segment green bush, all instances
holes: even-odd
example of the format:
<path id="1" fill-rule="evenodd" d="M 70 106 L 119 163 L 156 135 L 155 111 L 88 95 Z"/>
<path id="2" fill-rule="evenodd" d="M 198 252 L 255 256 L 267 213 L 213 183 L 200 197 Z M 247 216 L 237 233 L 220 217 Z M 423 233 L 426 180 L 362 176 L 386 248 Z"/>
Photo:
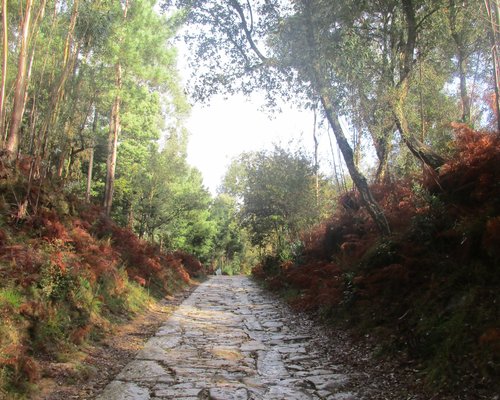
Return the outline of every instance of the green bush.
<path id="1" fill-rule="evenodd" d="M 41 292 L 46 299 L 54 301 L 66 299 L 69 293 L 74 290 L 77 284 L 76 279 L 68 270 L 64 270 L 59 266 L 50 261 L 49 261 L 44 265 L 42 266 L 39 284 Z"/>

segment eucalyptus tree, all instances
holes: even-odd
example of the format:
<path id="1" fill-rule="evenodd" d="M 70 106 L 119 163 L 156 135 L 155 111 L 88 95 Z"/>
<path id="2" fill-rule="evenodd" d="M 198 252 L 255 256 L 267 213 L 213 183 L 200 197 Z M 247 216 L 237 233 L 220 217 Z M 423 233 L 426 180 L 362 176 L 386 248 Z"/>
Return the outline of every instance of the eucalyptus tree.
<path id="1" fill-rule="evenodd" d="M 189 109 L 176 73 L 175 52 L 169 42 L 179 24 L 179 15 L 164 18 L 158 14 L 153 0 L 97 1 L 67 0 L 63 1 L 31 0 L 2 2 L 3 51 L 0 114 L 2 133 L 2 145 L 13 157 L 19 152 L 31 155 L 31 175 L 38 178 L 53 174 L 63 179 L 76 170 L 77 161 L 99 142 L 105 125 L 109 126 L 108 174 L 104 198 L 108 213 L 112 199 L 118 143 L 132 138 L 147 147 L 149 142 L 158 140 L 166 112 L 172 121 Z M 95 162 L 102 161 L 98 153 Z"/>
<path id="2" fill-rule="evenodd" d="M 374 200 L 365 178 L 358 168 L 353 152 L 340 123 L 341 117 L 347 117 L 355 127 L 371 135 L 379 161 L 377 179 L 384 180 L 390 159 L 401 140 L 414 158 L 436 171 L 446 159 L 434 148 L 430 139 L 439 136 L 436 127 L 441 127 L 440 143 L 450 138 L 443 126 L 444 119 L 453 120 L 456 113 L 448 107 L 453 97 L 446 93 L 448 87 L 453 86 L 454 69 L 460 80 L 460 101 L 463 121 L 469 119 L 470 100 L 466 90 L 467 66 L 484 64 L 484 52 L 477 45 L 486 42 L 484 18 L 479 18 L 480 0 L 459 3 L 449 0 L 381 0 L 366 2 L 347 0 L 333 2 L 328 0 L 248 1 L 229 0 L 225 2 L 190 0 L 166 0 L 165 7 L 174 5 L 185 9 L 188 21 L 197 27 L 185 35 L 194 43 L 193 55 L 203 66 L 199 68 L 193 89 L 198 98 L 205 99 L 217 91 L 249 93 L 257 87 L 266 89 L 270 103 L 277 97 L 302 99 L 312 107 L 319 102 L 336 138 L 354 183 L 360 192 L 362 200 L 382 233 L 389 233 L 389 228 L 381 210 Z M 435 98 L 446 105 L 439 116 L 433 102 L 425 105 L 424 98 Z M 435 131 L 433 135 L 426 134 L 430 127 Z"/>
<path id="3" fill-rule="evenodd" d="M 5 104 L 6 104 L 5 97 L 5 93 L 7 77 L 8 50 L 8 21 L 7 0 L 2 0 L 2 63 L 2 67 L 0 89 L 0 140 L 3 144 L 4 132 L 4 126 Z"/>
<path id="4" fill-rule="evenodd" d="M 497 117 L 497 128 L 500 133 L 500 56 L 498 48 L 500 44 L 500 5 L 498 0 L 484 0 L 487 14 L 488 15 L 489 29 L 488 29 L 490 38 L 492 58 L 494 86 L 495 92 L 494 106 Z"/>
<path id="5" fill-rule="evenodd" d="M 15 48 L 18 54 L 17 69 L 13 91 L 11 115 L 8 128 L 8 135 L 5 148 L 14 157 L 19 149 L 21 123 L 24 114 L 28 87 L 31 75 L 31 68 L 35 54 L 35 48 L 34 43 L 38 32 L 38 28 L 45 14 L 46 0 L 38 1 L 26 0 L 25 4 L 20 3 L 21 15 L 19 29 L 17 33 L 17 41 Z M 4 13 L 8 7 L 4 5 Z M 7 24 L 4 24 L 4 29 L 7 29 Z"/>
<path id="6" fill-rule="evenodd" d="M 95 44 L 105 39 L 97 40 L 93 33 L 96 29 L 96 25 L 89 24 L 87 8 L 100 3 L 102 9 L 102 1 L 84 2 L 77 0 L 61 2 L 50 2 L 45 0 L 10 2 L 8 10 L 3 7 L 4 49 L 4 60 L 7 49 L 9 65 L 4 64 L 2 80 L 2 86 L 12 87 L 2 99 L 3 113 L 1 122 L 3 137 L 7 139 L 6 148 L 14 154 L 18 151 L 32 155 L 35 162 L 32 169 L 39 170 L 42 159 L 46 169 L 51 163 L 47 161 L 57 150 L 60 167 L 64 158 L 61 149 L 67 148 L 68 137 L 74 136 L 79 142 L 78 133 L 84 124 L 80 118 L 87 114 L 90 108 L 88 104 L 95 96 L 93 91 L 91 96 L 81 88 L 87 86 L 87 75 L 81 72 L 86 70 L 89 54 L 100 54 Z M 104 32 L 105 22 L 102 18 L 99 22 L 100 35 Z M 67 112 L 78 103 L 78 110 L 72 109 L 72 114 Z M 38 175 L 45 175 L 47 171 L 43 172 L 38 171 Z M 72 152 L 68 151 L 64 156 L 69 157 Z"/>
<path id="7" fill-rule="evenodd" d="M 215 224 L 212 220 L 209 210 L 211 199 L 209 192 L 204 188 L 200 172 L 187 164 L 187 132 L 182 129 L 169 131 L 169 135 L 160 150 L 156 141 L 148 138 L 145 120 L 151 119 L 156 113 L 139 108 L 135 111 L 142 115 L 142 119 L 137 115 L 139 121 L 135 120 L 134 114 L 123 113 L 124 128 L 130 124 L 140 124 L 144 132 L 138 129 L 134 138 L 129 132 L 120 143 L 115 185 L 115 196 L 112 217 L 122 225 L 127 225 L 137 233 L 139 237 L 158 243 L 166 250 L 184 250 L 197 255 L 205 261 L 209 260 L 212 249 L 212 239 L 215 233 Z M 96 157 L 104 160 L 106 151 L 101 148 Z M 156 127 L 153 122 L 149 127 L 150 136 L 156 132 L 150 129 Z M 105 168 L 101 162 L 100 175 L 105 174 Z M 135 122 L 127 120 L 131 117 Z"/>

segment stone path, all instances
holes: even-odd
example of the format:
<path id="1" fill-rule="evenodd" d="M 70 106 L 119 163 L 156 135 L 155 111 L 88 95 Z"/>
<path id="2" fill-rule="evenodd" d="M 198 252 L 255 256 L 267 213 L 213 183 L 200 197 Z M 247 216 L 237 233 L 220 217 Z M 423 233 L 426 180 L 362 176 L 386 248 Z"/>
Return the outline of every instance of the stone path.
<path id="1" fill-rule="evenodd" d="M 132 362 L 110 383 L 98 398 L 99 400 L 160 399 L 192 400 L 199 399 L 228 400 L 298 400 L 317 399 L 340 400 L 353 400 L 358 398 L 356 394 L 343 390 L 350 377 L 341 373 L 338 367 L 325 356 L 324 351 L 313 342 L 318 339 L 310 329 L 291 317 L 289 312 L 266 294 L 252 281 L 245 277 L 232 277 L 216 276 L 199 286 L 147 343 Z"/>

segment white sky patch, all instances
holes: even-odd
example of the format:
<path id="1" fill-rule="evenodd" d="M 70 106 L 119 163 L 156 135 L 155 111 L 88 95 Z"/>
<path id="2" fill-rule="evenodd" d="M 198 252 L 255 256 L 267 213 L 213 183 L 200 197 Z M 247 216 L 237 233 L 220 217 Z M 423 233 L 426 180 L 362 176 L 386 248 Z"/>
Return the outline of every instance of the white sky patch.
<path id="1" fill-rule="evenodd" d="M 222 96 L 217 96 L 213 98 L 208 106 L 195 105 L 186 124 L 189 133 L 188 152 L 188 162 L 203 173 L 205 184 L 213 194 L 221 182 L 231 160 L 244 152 L 271 149 L 274 144 L 280 144 L 287 149 L 289 142 L 295 148 L 301 145 L 309 153 L 313 153 L 313 117 L 312 112 L 298 110 L 291 107 L 284 107 L 284 112 L 273 116 L 272 119 L 260 108 L 264 101 L 257 93 L 253 98 L 248 99 L 241 95 L 235 95 L 226 99 Z"/>
<path id="2" fill-rule="evenodd" d="M 264 94 L 257 91 L 249 97 L 239 94 L 231 96 L 216 95 L 206 105 L 194 104 L 185 125 L 189 133 L 187 162 L 201 171 L 205 185 L 213 195 L 215 195 L 231 161 L 244 152 L 272 149 L 274 144 L 278 144 L 287 149 L 295 150 L 299 147 L 313 158 L 314 151 L 313 130 L 314 118 L 313 111 L 300 109 L 291 105 L 281 104 L 282 113 L 275 112 L 271 118 L 263 108 L 265 101 Z M 317 129 L 317 136 L 319 140 L 319 163 L 321 172 L 327 175 L 333 175 L 332 155 L 326 128 Z M 178 66 L 184 85 L 193 72 L 188 62 L 189 48 L 181 39 L 175 43 L 178 50 Z M 335 139 L 331 132 L 337 166 L 339 169 L 339 157 Z"/>

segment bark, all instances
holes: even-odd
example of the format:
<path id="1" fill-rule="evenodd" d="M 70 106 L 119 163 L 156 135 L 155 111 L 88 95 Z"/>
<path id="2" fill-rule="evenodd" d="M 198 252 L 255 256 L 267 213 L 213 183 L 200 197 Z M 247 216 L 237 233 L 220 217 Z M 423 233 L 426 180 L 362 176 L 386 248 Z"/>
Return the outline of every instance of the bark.
<path id="1" fill-rule="evenodd" d="M 409 92 L 410 77 L 413 67 L 417 36 L 417 24 L 412 0 L 403 0 L 402 4 L 406 22 L 406 42 L 400 55 L 402 62 L 400 69 L 400 80 L 396 87 L 396 91 L 392 106 L 395 123 L 404 143 L 409 149 L 411 153 L 425 164 L 435 170 L 439 169 L 446 161 L 430 147 L 418 139 L 416 135 L 411 131 L 404 111 L 404 105 Z"/>
<path id="2" fill-rule="evenodd" d="M 66 160 L 67 156 L 67 146 L 63 145 L 58 157 L 57 162 L 57 168 L 56 175 L 59 180 L 63 177 L 63 173 Z"/>
<path id="3" fill-rule="evenodd" d="M 321 101 L 328 121 L 333 131 L 351 177 L 361 196 L 362 203 L 369 213 L 381 234 L 388 235 L 391 233 L 389 225 L 382 210 L 375 200 L 370 190 L 366 179 L 356 166 L 353 152 L 343 131 L 331 101 L 326 93 L 324 88 L 321 89 Z"/>
<path id="4" fill-rule="evenodd" d="M 88 203 L 90 200 L 90 196 L 92 183 L 92 179 L 94 159 L 95 144 L 92 144 L 90 151 L 89 164 L 87 172 L 87 179 L 86 194 L 85 198 Z M 96 107 L 94 110 L 94 115 L 92 125 L 92 137 L 95 138 L 97 133 L 98 121 L 98 112 Z"/>
<path id="5" fill-rule="evenodd" d="M 20 127 L 24 109 L 24 105 L 26 85 L 27 66 L 28 54 L 28 39 L 30 31 L 32 7 L 32 0 L 27 0 L 25 10 L 21 33 L 19 40 L 19 52 L 18 67 L 14 90 L 13 104 L 9 130 L 9 134 L 6 145 L 6 150 L 10 153 L 12 157 L 15 157 L 18 151 L 20 136 Z"/>
<path id="6" fill-rule="evenodd" d="M 457 55 L 458 59 L 458 63 L 460 80 L 460 88 L 461 100 L 462 112 L 461 121 L 464 123 L 469 123 L 471 110 L 470 98 L 467 91 L 467 82 L 466 75 L 467 69 L 466 58 L 462 49 L 458 49 Z"/>
<path id="7" fill-rule="evenodd" d="M 130 202 L 128 203 L 127 222 L 127 227 L 131 229 L 133 229 L 133 227 L 135 220 L 134 208 L 132 202 Z"/>
<path id="8" fill-rule="evenodd" d="M 439 169 L 444 164 L 445 159 L 435 152 L 432 148 L 421 141 L 411 132 L 404 110 L 404 105 L 408 92 L 408 79 L 405 79 L 400 87 L 393 106 L 393 111 L 396 125 L 403 141 L 413 155 L 423 162 L 426 165 L 435 170 Z"/>
<path id="9" fill-rule="evenodd" d="M 500 134 L 500 62 L 498 49 L 500 18 L 500 11 L 499 6 L 496 1 L 489 0 L 485 0 L 485 4 L 489 18 L 490 28 L 490 37 L 492 48 L 493 76 L 494 80 L 495 100 L 495 104 L 494 104 L 497 121 L 497 126 L 498 134 Z"/>
<path id="10" fill-rule="evenodd" d="M 353 130 L 353 143 L 354 161 L 357 168 L 359 168 L 360 161 L 361 157 L 361 131 L 354 127 Z"/>
<path id="11" fill-rule="evenodd" d="M 353 151 L 344 133 L 334 106 L 329 94 L 329 83 L 326 78 L 318 57 L 317 43 L 315 38 L 314 23 L 311 15 L 310 4 L 308 1 L 304 1 L 305 11 L 307 19 L 307 39 L 309 43 L 310 59 L 312 70 L 312 84 L 321 102 L 327 119 L 336 138 L 338 146 L 342 154 L 348 170 L 353 181 L 361 196 L 362 205 L 365 207 L 372 218 L 379 231 L 383 235 L 390 235 L 391 231 L 387 220 L 382 210 L 375 200 L 371 192 L 366 179 L 356 166 Z"/>
<path id="12" fill-rule="evenodd" d="M 335 159 L 335 154 L 333 144 L 331 138 L 330 132 L 329 130 L 327 131 L 329 142 L 330 148 L 332 156 L 332 160 L 334 177 L 336 184 L 338 189 L 341 190 L 343 189 L 345 191 L 345 182 L 341 182 L 344 184 L 342 187 L 339 179 L 339 175 Z"/>
<path id="13" fill-rule="evenodd" d="M 354 154 L 344 134 L 335 109 L 334 104 L 329 96 L 329 83 L 324 76 L 322 68 L 318 60 L 318 52 L 314 29 L 314 23 L 310 9 L 311 5 L 311 1 L 305 0 L 302 3 L 304 7 L 305 15 L 307 19 L 307 39 L 309 43 L 309 57 L 312 68 L 309 76 L 315 92 L 320 100 L 329 124 L 333 131 L 351 177 L 361 196 L 362 203 L 368 211 L 382 235 L 390 235 L 390 229 L 389 225 L 382 210 L 376 202 L 370 190 L 366 179 L 357 167 L 354 158 Z M 251 38 L 251 32 L 247 25 L 243 14 L 237 2 L 231 0 L 230 4 L 236 11 L 239 15 L 242 22 L 242 28 L 251 48 L 254 52 L 264 63 L 269 61 L 256 47 Z"/>
<path id="14" fill-rule="evenodd" d="M 384 135 L 384 140 L 373 138 L 373 141 L 378 159 L 379 161 L 375 177 L 375 181 L 378 183 L 383 183 L 388 181 L 389 177 L 388 164 L 390 152 L 392 147 L 390 141 L 386 139 L 389 135 Z"/>
<path id="15" fill-rule="evenodd" d="M 120 62 L 116 66 L 116 83 L 118 92 L 113 103 L 108 140 L 108 147 L 107 170 L 105 190 L 104 203 L 105 212 L 108 217 L 111 213 L 112 203 L 114 191 L 114 187 L 117 153 L 117 145 L 118 139 L 121 129 L 120 112 L 121 100 L 119 92 L 121 87 L 122 72 Z"/>
<path id="16" fill-rule="evenodd" d="M 90 202 L 90 198 L 92 179 L 93 169 L 94 151 L 94 147 L 90 147 L 90 152 L 89 163 L 87 173 L 87 180 L 86 193 L 85 198 L 86 202 Z"/>
<path id="17" fill-rule="evenodd" d="M 120 93 L 122 88 L 122 67 L 119 58 L 115 66 L 115 81 L 117 92 L 113 103 L 111 115 L 109 136 L 108 137 L 108 147 L 107 170 L 104 199 L 104 206 L 106 215 L 110 216 L 111 212 L 114 190 L 115 173 L 117 156 L 117 147 L 118 139 L 121 129 L 120 113 L 121 101 Z M 124 5 L 123 21 L 126 22 L 129 3 L 127 0 Z"/>
<path id="18" fill-rule="evenodd" d="M 48 143 L 48 136 L 50 127 L 55 125 L 57 121 L 59 107 L 64 95 L 65 86 L 70 74 L 74 69 L 79 51 L 79 46 L 76 46 L 73 37 L 74 32 L 78 15 L 79 0 L 75 0 L 66 38 L 63 54 L 62 70 L 58 81 L 53 86 L 51 90 L 49 109 L 39 134 L 40 139 L 39 150 L 43 158 L 45 154 Z"/>
<path id="19" fill-rule="evenodd" d="M 381 126 L 380 121 L 385 120 L 383 117 L 378 119 L 374 118 L 376 108 L 363 92 L 359 90 L 360 104 L 362 110 L 361 117 L 364 123 L 367 128 L 376 152 L 378 163 L 375 179 L 376 182 L 381 183 L 387 181 L 389 177 L 389 170 L 388 166 L 389 158 L 392 147 L 391 140 L 395 127 L 392 121 Z M 359 141 L 358 142 L 358 153 L 361 153 Z"/>
<path id="20" fill-rule="evenodd" d="M 5 137 L 5 92 L 7 72 L 8 52 L 8 37 L 7 6 L 7 0 L 2 0 L 2 21 L 3 37 L 2 44 L 3 42 L 2 63 L 2 75 L 0 91 L 0 133 L 3 141 Z"/>
<path id="21" fill-rule="evenodd" d="M 466 76 L 467 70 L 467 66 L 466 62 L 467 58 L 464 47 L 462 36 L 457 27 L 457 14 L 458 12 L 455 0 L 449 0 L 449 19 L 451 34 L 453 40 L 455 44 L 457 57 L 460 86 L 460 90 L 462 113 L 461 122 L 466 123 L 470 123 L 470 108 L 471 110 L 470 98 L 467 92 L 467 80 Z"/>
<path id="22" fill-rule="evenodd" d="M 318 153 L 319 141 L 318 141 L 316 128 L 317 126 L 317 120 L 316 109 L 314 109 L 313 135 L 314 145 L 314 150 L 315 182 L 315 186 L 316 204 L 318 208 L 319 206 L 319 168 Z"/>

